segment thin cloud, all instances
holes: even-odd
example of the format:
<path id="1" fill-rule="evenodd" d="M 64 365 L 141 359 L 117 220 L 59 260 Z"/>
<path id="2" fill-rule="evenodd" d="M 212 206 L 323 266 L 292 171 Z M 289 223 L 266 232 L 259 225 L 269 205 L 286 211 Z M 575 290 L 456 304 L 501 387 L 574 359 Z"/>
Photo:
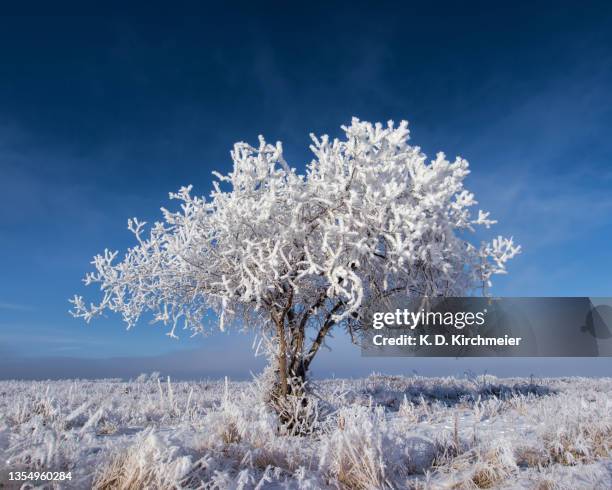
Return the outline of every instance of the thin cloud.
<path id="1" fill-rule="evenodd" d="M 32 306 L 21 304 L 6 302 L 0 302 L 0 310 L 19 311 L 33 311 L 34 309 Z"/>

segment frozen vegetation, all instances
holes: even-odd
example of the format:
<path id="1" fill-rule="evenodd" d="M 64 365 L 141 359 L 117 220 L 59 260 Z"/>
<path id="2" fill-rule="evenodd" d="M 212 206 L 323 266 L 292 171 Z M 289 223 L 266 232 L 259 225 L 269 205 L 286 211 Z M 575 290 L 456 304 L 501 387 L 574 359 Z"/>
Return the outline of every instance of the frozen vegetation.
<path id="1" fill-rule="evenodd" d="M 216 381 L 176 382 L 153 375 L 126 382 L 120 380 L 0 381 L 0 482 L 5 482 L 9 470 L 71 470 L 73 479 L 52 488 L 293 488 L 310 489 L 343 488 L 360 489 L 383 488 L 612 488 L 612 425 L 611 410 L 612 378 L 499 379 L 489 376 L 434 378 L 373 375 L 364 379 L 318 381 L 309 400 L 292 407 L 300 412 L 301 425 L 282 426 L 262 395 L 266 379 L 249 382 Z"/>

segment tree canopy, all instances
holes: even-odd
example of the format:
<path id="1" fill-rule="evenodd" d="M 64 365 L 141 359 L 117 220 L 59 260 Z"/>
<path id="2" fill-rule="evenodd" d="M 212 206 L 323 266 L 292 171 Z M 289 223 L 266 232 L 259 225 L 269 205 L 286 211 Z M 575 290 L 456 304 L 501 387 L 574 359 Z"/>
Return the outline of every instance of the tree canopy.
<path id="1" fill-rule="evenodd" d="M 106 251 L 93 259 L 95 271 L 86 275 L 85 284 L 99 284 L 103 295 L 99 303 L 86 304 L 82 297 L 74 296 L 72 314 L 88 321 L 107 310 L 119 313 L 130 327 L 147 311 L 152 312 L 154 320 L 169 325 L 171 337 L 176 335 L 177 325 L 200 333 L 206 328 L 203 319 L 210 308 L 220 316 L 220 329 L 239 316 L 248 318 L 247 327 L 267 329 L 285 337 L 300 359 L 310 361 L 329 329 L 342 323 L 348 330 L 358 326 L 359 309 L 395 291 L 412 296 L 461 296 L 489 286 L 492 275 L 506 272 L 506 263 L 521 250 L 511 239 L 500 237 L 478 245 L 469 240 L 478 226 L 488 227 L 495 223 L 486 212 L 471 213 L 476 202 L 473 194 L 464 188 L 464 179 L 469 173 L 467 161 L 459 157 L 450 163 L 442 152 L 429 162 L 419 147 L 409 145 L 408 123 L 371 124 L 354 118 L 349 126 L 343 126 L 344 139 L 311 136 L 314 157 L 302 176 L 284 160 L 282 143 L 268 144 L 261 136 L 257 148 L 241 141 L 232 150 L 233 170 L 225 176 L 215 172 L 214 189 L 208 198 L 193 196 L 191 185 L 169 195 L 181 205 L 174 211 L 162 208 L 163 219 L 150 227 L 134 218 L 127 223 L 138 242 L 117 262 L 117 252 Z M 304 344 L 304 330 L 312 326 L 318 330 L 310 349 Z"/>

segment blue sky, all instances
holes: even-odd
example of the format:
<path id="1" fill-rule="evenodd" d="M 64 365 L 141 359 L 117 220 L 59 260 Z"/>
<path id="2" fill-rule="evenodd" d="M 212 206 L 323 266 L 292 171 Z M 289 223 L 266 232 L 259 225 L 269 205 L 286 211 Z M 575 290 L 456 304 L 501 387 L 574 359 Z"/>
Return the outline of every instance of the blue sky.
<path id="1" fill-rule="evenodd" d="M 0 19 L 0 357 L 6 365 L 1 376 L 44 376 L 52 366 L 83 366 L 81 359 L 99 359 L 92 373 L 109 373 L 112 367 L 147 356 L 147 369 L 154 365 L 205 376 L 226 372 L 239 376 L 262 364 L 251 360 L 250 338 L 223 335 L 171 341 L 161 328 L 142 324 L 128 333 L 115 316 L 87 325 L 67 315 L 69 296 L 87 292 L 80 283 L 93 255 L 106 248 L 123 249 L 133 243 L 125 225 L 128 217 L 156 220 L 169 192 L 191 183 L 201 195 L 210 192 L 212 170 L 230 170 L 229 150 L 236 140 L 254 141 L 261 132 L 269 141 L 282 140 L 289 162 L 299 168 L 309 161 L 309 132 L 339 135 L 339 126 L 354 116 L 370 120 L 409 119 L 413 142 L 431 156 L 440 150 L 469 159 L 473 172 L 466 184 L 500 223 L 492 232 L 515 236 L 525 252 L 510 265 L 510 275 L 496 279 L 495 294 L 519 296 L 611 296 L 612 191 L 612 7 L 607 3 L 532 2 L 510 7 L 481 3 L 426 6 L 421 3 L 383 4 L 330 3 L 324 5 L 236 4 L 230 9 L 202 4 L 168 11 L 149 4 L 117 14 L 88 11 L 19 16 L 8 13 Z M 333 342 L 336 355 L 320 360 L 321 372 L 361 373 L 365 365 L 357 350 L 340 337 Z M 412 371 L 415 361 L 405 361 L 393 369 Z M 611 371 L 608 360 L 595 369 Z M 425 361 L 424 372 L 436 371 Z"/>

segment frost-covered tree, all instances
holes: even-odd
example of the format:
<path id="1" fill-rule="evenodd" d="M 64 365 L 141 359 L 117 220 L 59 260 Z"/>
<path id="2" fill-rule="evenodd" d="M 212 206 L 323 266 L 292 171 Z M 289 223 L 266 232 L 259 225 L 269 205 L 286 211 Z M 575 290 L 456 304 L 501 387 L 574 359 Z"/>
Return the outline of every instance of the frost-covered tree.
<path id="1" fill-rule="evenodd" d="M 133 218 L 127 222 L 138 243 L 116 262 L 117 252 L 106 251 L 92 260 L 96 271 L 85 276 L 85 284 L 100 284 L 102 301 L 87 305 L 80 296 L 74 296 L 72 314 L 88 321 L 107 310 L 119 313 L 130 327 L 146 312 L 152 312 L 154 320 L 168 325 L 173 338 L 178 326 L 202 333 L 209 327 L 204 317 L 212 310 L 217 313 L 221 330 L 232 323 L 259 330 L 275 348 L 278 394 L 290 394 L 296 378 L 302 381 L 331 328 L 345 328 L 353 337 L 360 328 L 360 310 L 388 295 L 400 293 L 412 296 L 457 296 L 471 294 L 488 286 L 492 275 L 505 272 L 506 262 L 521 250 L 512 240 L 500 237 L 476 246 L 465 239 L 479 224 L 488 228 L 493 222 L 484 211 L 473 217 L 469 209 L 476 204 L 473 194 L 464 189 L 463 182 L 468 172 L 468 162 L 460 157 L 450 163 L 441 152 L 429 163 L 420 148 L 408 145 L 408 123 L 381 125 L 355 120 L 344 128 L 345 139 L 312 136 L 314 158 L 302 176 L 284 160 L 282 144 L 270 145 L 260 136 L 258 148 L 238 142 L 232 151 L 233 169 L 228 175 L 214 174 L 217 179 L 209 198 L 193 196 L 191 185 L 169 195 L 181 204 L 177 211 L 162 209 L 164 219 L 145 231 L 145 224 Z"/>

